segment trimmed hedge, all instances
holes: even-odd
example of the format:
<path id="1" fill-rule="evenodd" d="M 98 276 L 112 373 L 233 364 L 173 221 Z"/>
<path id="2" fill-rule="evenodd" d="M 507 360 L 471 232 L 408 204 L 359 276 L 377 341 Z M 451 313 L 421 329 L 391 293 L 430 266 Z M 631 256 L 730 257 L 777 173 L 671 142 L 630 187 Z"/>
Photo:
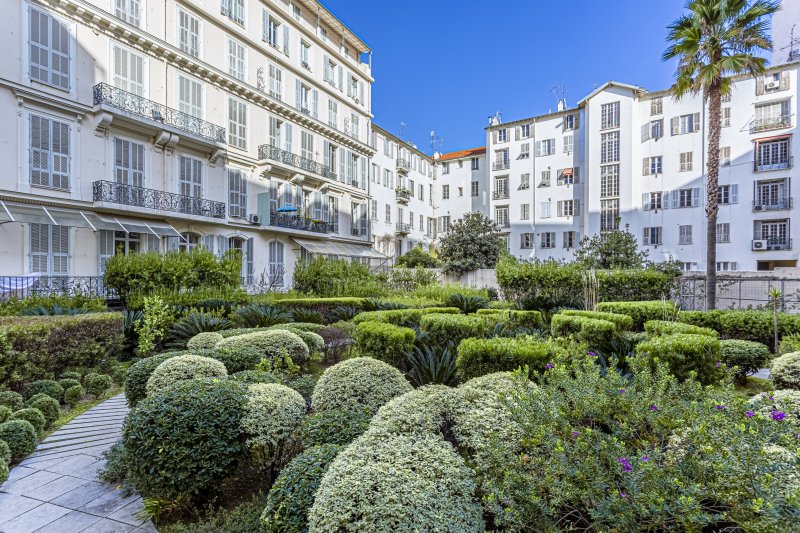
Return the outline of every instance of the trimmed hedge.
<path id="1" fill-rule="evenodd" d="M 658 320 L 649 320 L 644 325 L 645 332 L 651 335 L 691 334 L 696 335 L 706 335 L 711 337 L 718 338 L 718 333 L 713 329 L 677 322 Z"/>
<path id="2" fill-rule="evenodd" d="M 38 394 L 43 394 L 60 402 L 63 398 L 64 388 L 55 381 L 51 380 L 37 380 L 26 385 L 24 389 L 24 395 L 27 400 L 30 401 Z"/>
<path id="3" fill-rule="evenodd" d="M 477 310 L 476 315 L 490 315 L 498 318 L 503 321 L 509 322 L 515 326 L 520 327 L 540 327 L 544 325 L 544 321 L 541 312 L 534 310 L 517 310 L 497 308 L 490 308 L 488 309 L 481 309 Z"/>
<path id="4" fill-rule="evenodd" d="M 223 336 L 216 332 L 208 331 L 210 332 L 202 332 L 194 336 L 188 340 L 186 346 L 188 350 L 195 350 L 212 349 L 217 343 L 223 339 Z"/>
<path id="5" fill-rule="evenodd" d="M 793 352 L 781 356 L 773 360 L 771 367 L 771 377 L 777 388 L 800 390 L 800 352 Z"/>
<path id="6" fill-rule="evenodd" d="M 5 338 L 7 342 L 0 342 L 0 384 L 16 389 L 24 383 L 40 379 L 51 379 L 70 367 L 92 367 L 107 359 L 116 357 L 121 352 L 124 340 L 122 313 L 90 313 L 79 315 L 34 316 L 0 318 L 0 338 Z"/>
<path id="7" fill-rule="evenodd" d="M 756 372 L 767 365 L 771 355 L 768 347 L 761 343 L 750 341 L 729 339 L 720 341 L 721 349 L 721 357 L 723 362 L 730 367 L 739 367 L 736 374 L 739 381 L 745 381 L 747 376 Z"/>
<path id="8" fill-rule="evenodd" d="M 330 310 L 336 307 L 343 306 L 354 307 L 360 310 L 363 306 L 365 298 L 355 297 L 331 297 L 327 298 L 296 298 L 277 300 L 274 304 L 288 309 L 299 308 L 309 308 L 319 312 L 321 307 Z"/>
<path id="9" fill-rule="evenodd" d="M 591 347 L 599 346 L 609 342 L 616 332 L 616 327 L 614 323 L 604 320 L 579 316 L 573 316 L 560 313 L 553 316 L 551 320 L 551 331 L 553 336 L 560 337 L 575 336 L 580 342 L 585 342 Z"/>
<path id="10" fill-rule="evenodd" d="M 374 322 L 381 322 L 396 325 L 398 326 L 410 322 L 419 322 L 423 313 L 422 309 L 395 309 L 393 310 L 388 310 L 361 312 L 353 318 L 352 322 L 356 324 L 369 321 Z"/>
<path id="11" fill-rule="evenodd" d="M 34 408 L 24 408 L 13 413 L 9 420 L 24 420 L 30 423 L 34 428 L 37 434 L 41 434 L 44 430 L 46 426 L 46 420 L 42 412 Z"/>
<path id="12" fill-rule="evenodd" d="M 151 374 L 146 385 L 146 391 L 148 396 L 156 395 L 176 383 L 189 380 L 205 378 L 224 378 L 228 376 L 224 363 L 214 359 L 190 354 L 170 358 L 158 365 Z"/>
<path id="13" fill-rule="evenodd" d="M 427 314 L 420 318 L 420 328 L 430 336 L 432 342 L 444 345 L 451 340 L 457 345 L 462 339 L 485 337 L 490 334 L 495 324 L 501 321 L 497 315 L 480 315 Z"/>
<path id="14" fill-rule="evenodd" d="M 678 314 L 678 310 L 677 306 L 672 300 L 651 300 L 653 301 L 613 302 L 600 302 L 595 306 L 596 311 L 628 315 L 633 319 L 634 327 L 637 331 L 641 331 L 646 321 L 653 320 L 663 320 L 671 318 Z"/>
<path id="15" fill-rule="evenodd" d="M 614 323 L 618 331 L 629 330 L 633 327 L 633 320 L 629 315 L 606 312 L 579 310 L 564 310 L 560 314 L 571 316 L 577 316 L 608 321 Z"/>
<path id="16" fill-rule="evenodd" d="M 135 407 L 140 400 L 144 399 L 147 395 L 146 388 L 148 380 L 155 369 L 163 362 L 170 358 L 185 354 L 186 352 L 166 352 L 142 359 L 131 365 L 128 371 L 125 382 L 125 393 L 129 407 Z"/>
<path id="17" fill-rule="evenodd" d="M 397 367 L 404 365 L 406 358 L 406 354 L 414 349 L 415 334 L 412 329 L 381 322 L 368 321 L 359 323 L 354 333 L 354 345 L 358 350 L 360 355 L 378 359 Z"/>
<path id="18" fill-rule="evenodd" d="M 635 346 L 638 355 L 666 363 L 670 371 L 676 378 L 683 380 L 687 379 L 692 371 L 696 372 L 698 381 L 704 384 L 713 383 L 722 377 L 722 373 L 715 367 L 720 360 L 720 341 L 716 338 L 708 335 L 686 334 L 674 334 L 654 337 Z"/>
<path id="19" fill-rule="evenodd" d="M 514 338 L 495 337 L 490 339 L 469 338 L 461 341 L 458 346 L 456 364 L 460 375 L 463 380 L 467 380 L 484 375 L 501 371 L 513 371 L 520 367 L 529 366 L 531 371 L 543 371 L 546 364 L 551 361 L 556 354 L 556 350 L 553 345 L 524 337 Z"/>
<path id="20" fill-rule="evenodd" d="M 250 348 L 260 350 L 262 357 L 271 361 L 275 360 L 286 354 L 297 364 L 303 363 L 309 359 L 310 353 L 308 347 L 299 335 L 285 329 L 260 331 L 226 338 L 216 344 L 216 349 L 221 350 L 229 349 L 234 350 Z"/>
<path id="21" fill-rule="evenodd" d="M 678 314 L 678 321 L 698 326 L 710 328 L 716 330 L 722 338 L 728 338 L 760 342 L 769 346 L 775 351 L 774 342 L 773 315 L 770 311 L 736 310 L 715 310 L 711 311 L 685 311 Z M 800 333 L 800 315 L 780 313 L 778 319 L 779 338 L 791 334 Z"/>

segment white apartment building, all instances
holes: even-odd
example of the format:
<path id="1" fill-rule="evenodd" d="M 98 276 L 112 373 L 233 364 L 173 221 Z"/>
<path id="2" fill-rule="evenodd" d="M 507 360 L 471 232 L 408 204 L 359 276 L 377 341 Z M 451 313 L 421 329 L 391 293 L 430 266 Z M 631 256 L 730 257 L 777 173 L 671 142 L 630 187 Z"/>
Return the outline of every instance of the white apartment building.
<path id="1" fill-rule="evenodd" d="M 476 148 L 433 155 L 436 162 L 435 175 L 436 179 L 431 196 L 434 218 L 428 231 L 435 236 L 439 236 L 447 233 L 454 222 L 471 213 L 487 213 L 489 205 L 488 168 L 485 147 Z"/>
<path id="2" fill-rule="evenodd" d="M 4 7 L 4 30 L 0 42 L 6 58 L 0 65 L 0 120 L 8 126 L 0 151 L 8 169 L 0 180 L 0 276 L 101 276 L 105 260 L 113 254 L 147 250 L 188 250 L 201 244 L 218 254 L 235 247 L 244 253 L 243 277 L 248 284 L 265 279 L 274 287 L 288 287 L 297 258 L 320 254 L 381 261 L 386 259 L 371 247 L 368 186 L 371 118 L 371 50 L 316 0 L 19 0 Z"/>
<path id="3" fill-rule="evenodd" d="M 370 180 L 371 223 L 373 244 L 376 250 L 394 259 L 418 245 L 427 250 L 436 237 L 433 228 L 433 201 L 434 161 L 415 146 L 398 138 L 379 126 L 372 124 L 372 145 L 375 151 L 371 161 Z"/>

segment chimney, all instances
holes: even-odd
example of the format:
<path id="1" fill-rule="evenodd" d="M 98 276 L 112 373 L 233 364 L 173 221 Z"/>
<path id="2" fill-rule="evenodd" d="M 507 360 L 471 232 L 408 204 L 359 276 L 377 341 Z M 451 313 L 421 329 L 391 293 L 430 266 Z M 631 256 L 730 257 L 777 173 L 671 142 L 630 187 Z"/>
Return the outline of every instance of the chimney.
<path id="1" fill-rule="evenodd" d="M 557 108 L 558 112 L 563 111 L 567 108 L 566 101 L 565 99 L 559 99 L 558 101 Z"/>

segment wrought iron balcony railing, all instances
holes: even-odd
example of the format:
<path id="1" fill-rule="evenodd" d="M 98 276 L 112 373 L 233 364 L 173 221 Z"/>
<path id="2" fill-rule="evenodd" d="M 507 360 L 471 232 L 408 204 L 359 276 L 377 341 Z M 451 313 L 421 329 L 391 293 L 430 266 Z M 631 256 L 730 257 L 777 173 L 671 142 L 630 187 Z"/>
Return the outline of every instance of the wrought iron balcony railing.
<path id="1" fill-rule="evenodd" d="M 267 144 L 259 145 L 258 152 L 258 156 L 260 160 L 270 159 L 309 172 L 313 173 L 332 180 L 337 180 L 337 175 L 329 167 L 293 153 L 281 149 L 272 145 Z"/>
<path id="2" fill-rule="evenodd" d="M 790 239 L 785 237 L 761 238 L 756 234 L 753 243 L 753 250 L 768 251 L 784 251 L 792 249 L 792 239 Z M 765 246 L 756 246 L 756 243 L 759 243 L 763 241 L 765 242 Z"/>
<path id="3" fill-rule="evenodd" d="M 411 193 L 409 190 L 401 188 L 397 188 L 396 190 L 395 188 L 396 196 L 396 200 L 401 201 L 409 201 L 411 197 Z"/>
<path id="4" fill-rule="evenodd" d="M 785 115 L 777 117 L 772 117 L 756 119 L 751 123 L 750 132 L 753 133 L 775 129 L 787 128 L 791 126 L 791 115 Z"/>
<path id="5" fill-rule="evenodd" d="M 411 228 L 410 224 L 404 223 L 397 223 L 396 226 L 396 233 L 401 234 L 406 234 L 410 233 L 411 229 Z"/>
<path id="6" fill-rule="evenodd" d="M 151 189 L 127 185 L 103 180 L 93 182 L 93 201 L 119 204 L 134 207 L 221 219 L 226 217 L 226 204 L 222 202 Z"/>
<path id="7" fill-rule="evenodd" d="M 784 210 L 792 208 L 793 204 L 792 198 L 781 198 L 770 201 L 757 200 L 753 202 L 753 211 L 759 211 Z"/>
<path id="8" fill-rule="evenodd" d="M 0 276 L 0 286 L 5 288 L 4 292 L 0 292 L 0 300 L 7 298 L 14 298 L 23 299 L 36 296 L 74 296 L 78 295 L 111 299 L 118 298 L 116 291 L 105 285 L 102 276 L 82 276 L 29 274 L 17 276 Z"/>
<path id="9" fill-rule="evenodd" d="M 497 161 L 493 162 L 493 170 L 497 171 L 498 170 L 504 170 L 508 169 L 510 165 L 510 161 L 508 160 L 500 160 L 502 161 Z"/>
<path id="10" fill-rule="evenodd" d="M 408 171 L 411 169 L 411 165 L 409 161 L 405 159 L 401 158 L 397 158 L 396 161 L 396 168 L 399 170 Z"/>
<path id="11" fill-rule="evenodd" d="M 793 167 L 793 156 L 789 156 L 775 161 L 771 161 L 767 162 L 755 160 L 754 164 L 754 171 L 765 171 L 780 170 L 789 169 Z"/>
<path id="12" fill-rule="evenodd" d="M 173 109 L 142 97 L 104 83 L 99 83 L 93 87 L 93 99 L 94 105 L 107 105 L 138 116 L 156 121 L 175 128 L 216 142 L 226 143 L 226 132 L 225 128 L 183 112 Z"/>
<path id="13" fill-rule="evenodd" d="M 509 197 L 509 192 L 506 188 L 505 190 L 497 190 L 493 192 L 493 199 L 495 200 L 508 199 Z"/>
<path id="14" fill-rule="evenodd" d="M 333 226 L 331 223 L 291 213 L 272 211 L 270 214 L 270 226 L 325 234 L 333 232 Z"/>

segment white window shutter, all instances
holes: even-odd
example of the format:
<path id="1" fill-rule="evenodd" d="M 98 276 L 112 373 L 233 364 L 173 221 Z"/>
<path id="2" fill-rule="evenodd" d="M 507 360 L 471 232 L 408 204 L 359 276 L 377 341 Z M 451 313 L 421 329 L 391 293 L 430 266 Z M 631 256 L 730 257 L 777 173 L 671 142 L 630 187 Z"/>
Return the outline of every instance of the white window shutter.
<path id="1" fill-rule="evenodd" d="M 670 192 L 668 191 L 662 191 L 661 194 L 661 201 L 662 209 L 667 209 L 671 208 L 670 201 Z"/>
<path id="2" fill-rule="evenodd" d="M 521 130 L 520 126 L 516 126 L 515 129 L 515 140 L 520 140 L 520 136 Z"/>
<path id="3" fill-rule="evenodd" d="M 284 123 L 283 127 L 284 131 L 283 133 L 284 139 L 285 151 L 291 153 L 292 151 L 292 125 L 289 123 Z"/>
<path id="4" fill-rule="evenodd" d="M 729 189 L 729 193 L 730 203 L 734 204 L 738 203 L 738 184 L 732 184 Z"/>
<path id="5" fill-rule="evenodd" d="M 245 277 L 245 281 L 248 286 L 253 283 L 254 265 L 254 238 L 251 237 L 247 239 L 245 247 L 244 268 Z"/>
<path id="6" fill-rule="evenodd" d="M 344 182 L 346 181 L 346 172 L 345 151 L 343 147 L 338 148 L 339 170 L 339 181 Z"/>
<path id="7" fill-rule="evenodd" d="M 229 241 L 227 237 L 221 235 L 217 235 L 217 247 L 216 252 L 219 257 L 223 257 L 229 248 Z"/>
<path id="8" fill-rule="evenodd" d="M 541 157 L 542 153 L 541 146 L 541 141 L 536 141 L 535 144 L 535 156 L 537 157 Z"/>
<path id="9" fill-rule="evenodd" d="M 359 88 L 359 100 L 361 104 L 361 105 L 365 105 L 365 100 L 364 96 L 365 92 L 365 84 L 364 82 L 359 80 L 358 84 Z"/>
<path id="10" fill-rule="evenodd" d="M 302 108 L 302 85 L 299 79 L 297 79 L 296 82 L 296 108 L 299 110 L 303 109 Z"/>
<path id="11" fill-rule="evenodd" d="M 492 142 L 493 144 L 497 144 L 498 140 L 498 136 L 497 131 L 493 131 L 492 134 Z"/>
<path id="12" fill-rule="evenodd" d="M 696 187 L 697 188 L 692 188 L 692 207 L 698 207 L 700 204 L 700 188 Z"/>
<path id="13" fill-rule="evenodd" d="M 330 141 L 323 139 L 323 166 L 330 168 Z"/>
<path id="14" fill-rule="evenodd" d="M 780 77 L 780 90 L 784 91 L 785 90 L 789 90 L 790 86 L 790 75 L 789 71 L 782 71 Z"/>
<path id="15" fill-rule="evenodd" d="M 312 95 L 311 112 L 313 117 L 316 118 L 318 117 L 318 91 L 319 90 L 315 89 L 312 91 Z"/>
<path id="16" fill-rule="evenodd" d="M 650 139 L 650 124 L 649 123 L 645 124 L 641 127 L 641 141 L 644 142 Z"/>
<path id="17" fill-rule="evenodd" d="M 648 157 L 644 157 L 646 158 L 643 158 L 642 170 L 642 174 L 645 176 L 649 175 L 650 165 L 650 158 Z"/>
<path id="18" fill-rule="evenodd" d="M 208 251 L 213 253 L 214 249 L 214 236 L 212 235 L 207 235 L 202 237 L 202 246 Z"/>
<path id="19" fill-rule="evenodd" d="M 650 193 L 643 193 L 642 196 L 642 206 L 645 211 L 650 209 Z"/>
<path id="20" fill-rule="evenodd" d="M 343 68 L 340 64 L 340 66 L 338 66 L 338 87 L 341 92 L 343 89 Z"/>
<path id="21" fill-rule="evenodd" d="M 581 203 L 580 199 L 575 199 L 574 201 L 573 208 L 573 212 L 574 216 L 580 216 L 580 213 Z"/>
<path id="22" fill-rule="evenodd" d="M 679 206 L 679 200 L 680 192 L 679 190 L 675 190 L 671 192 L 672 202 L 672 208 L 678 208 Z"/>
<path id="23" fill-rule="evenodd" d="M 679 117 L 672 117 L 670 121 L 671 127 L 671 135 L 678 135 L 679 133 Z"/>
<path id="24" fill-rule="evenodd" d="M 285 55 L 289 56 L 289 28 L 287 24 L 283 24 L 283 50 Z"/>
<path id="25" fill-rule="evenodd" d="M 693 131 L 696 132 L 700 130 L 700 113 L 698 112 L 693 114 Z"/>

